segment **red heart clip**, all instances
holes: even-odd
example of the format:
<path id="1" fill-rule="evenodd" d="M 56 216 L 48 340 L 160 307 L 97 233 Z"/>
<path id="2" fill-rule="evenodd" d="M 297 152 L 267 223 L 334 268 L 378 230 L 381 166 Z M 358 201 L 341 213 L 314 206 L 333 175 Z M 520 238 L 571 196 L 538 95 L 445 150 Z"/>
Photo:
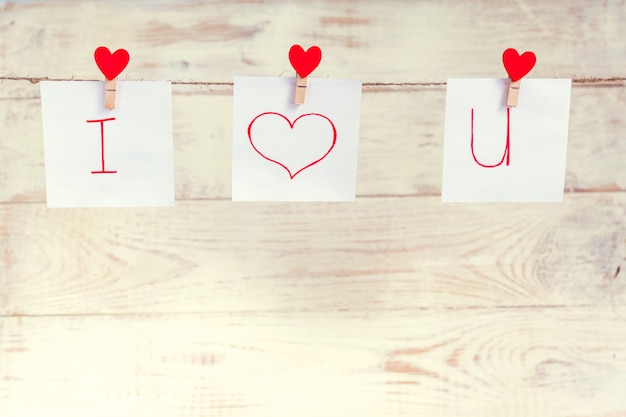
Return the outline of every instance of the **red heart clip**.
<path id="1" fill-rule="evenodd" d="M 512 81 L 514 82 L 519 80 L 527 74 L 534 66 L 536 62 L 536 55 L 531 51 L 527 51 L 520 55 L 518 53 L 516 49 L 510 48 L 505 50 L 502 57 L 504 66 Z"/>
<path id="2" fill-rule="evenodd" d="M 108 48 L 100 45 L 95 51 L 94 56 L 97 66 L 108 80 L 114 80 L 125 68 L 129 61 L 129 53 L 123 49 L 118 49 L 112 54 Z"/>
<path id="3" fill-rule="evenodd" d="M 292 66 L 301 78 L 306 78 L 319 64 L 321 60 L 321 49 L 317 46 L 312 46 L 305 52 L 303 48 L 299 45 L 293 45 L 289 51 L 289 59 Z"/>

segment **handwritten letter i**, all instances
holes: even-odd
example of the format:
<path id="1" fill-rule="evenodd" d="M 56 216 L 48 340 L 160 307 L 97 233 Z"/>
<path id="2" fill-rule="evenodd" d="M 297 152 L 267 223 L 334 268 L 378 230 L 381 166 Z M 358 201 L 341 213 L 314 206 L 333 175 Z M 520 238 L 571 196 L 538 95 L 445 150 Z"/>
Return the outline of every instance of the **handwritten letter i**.
<path id="1" fill-rule="evenodd" d="M 100 133 L 101 155 L 101 171 L 91 171 L 92 174 L 113 174 L 118 172 L 116 171 L 106 170 L 105 166 L 104 135 L 104 122 L 115 120 L 114 116 L 113 118 L 100 119 L 94 120 L 87 120 L 87 123 L 96 123 L 96 122 L 100 123 Z"/>

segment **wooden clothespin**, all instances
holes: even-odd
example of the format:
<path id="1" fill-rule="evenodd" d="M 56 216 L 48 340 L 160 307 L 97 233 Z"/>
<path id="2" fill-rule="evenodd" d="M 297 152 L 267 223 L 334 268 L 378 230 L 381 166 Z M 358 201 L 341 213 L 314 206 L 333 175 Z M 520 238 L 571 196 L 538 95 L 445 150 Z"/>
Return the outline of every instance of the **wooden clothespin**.
<path id="1" fill-rule="evenodd" d="M 521 84 L 521 80 L 534 66 L 536 62 L 536 55 L 531 51 L 527 51 L 520 55 L 515 49 L 511 48 L 505 50 L 502 57 L 504 66 L 509 75 L 510 79 L 506 103 L 507 107 L 517 107 Z"/>
<path id="2" fill-rule="evenodd" d="M 308 85 L 308 75 L 320 64 L 322 55 L 321 50 L 318 46 L 312 46 L 306 51 L 299 45 L 294 45 L 290 48 L 289 55 L 289 59 L 291 64 L 297 73 L 296 78 L 296 85 L 294 99 L 295 104 L 304 104 Z"/>
<path id="3" fill-rule="evenodd" d="M 118 79 L 116 76 L 113 80 L 105 79 L 105 109 L 115 109 L 116 99 L 117 85 Z"/>
<path id="4" fill-rule="evenodd" d="M 107 47 L 101 46 L 94 51 L 94 57 L 97 65 L 105 77 L 105 108 L 110 110 L 115 108 L 118 76 L 125 68 L 129 61 L 129 53 L 123 49 L 119 49 L 112 53 L 110 51 Z"/>
<path id="5" fill-rule="evenodd" d="M 303 78 L 297 74 L 296 77 L 296 87 L 294 99 L 295 104 L 304 104 L 306 96 L 306 91 L 308 84 L 308 78 Z"/>
<path id="6" fill-rule="evenodd" d="M 519 95 L 519 91 L 521 86 L 521 80 L 514 81 L 510 80 L 507 96 L 506 106 L 511 107 L 516 107 L 518 102 Z"/>

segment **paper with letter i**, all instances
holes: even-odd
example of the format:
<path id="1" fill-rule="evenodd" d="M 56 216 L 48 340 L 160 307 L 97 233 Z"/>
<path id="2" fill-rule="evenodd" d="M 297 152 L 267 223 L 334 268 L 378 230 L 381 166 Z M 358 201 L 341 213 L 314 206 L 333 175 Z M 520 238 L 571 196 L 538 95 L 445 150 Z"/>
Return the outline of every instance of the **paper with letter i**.
<path id="1" fill-rule="evenodd" d="M 116 108 L 110 111 L 104 108 L 104 81 L 42 81 L 41 93 L 47 198 L 48 207 L 111 207 L 174 206 L 174 180 L 171 93 L 171 83 L 166 81 L 122 81 L 118 83 Z"/>
<path id="2" fill-rule="evenodd" d="M 449 79 L 447 85 L 444 137 L 444 151 L 442 193 L 442 202 L 562 202 L 564 185 L 571 88 L 571 79 L 524 79 L 521 84 L 518 106 L 509 108 L 505 105 L 509 79 Z"/>
<path id="3" fill-rule="evenodd" d="M 233 160 L 232 201 L 350 201 L 355 200 L 361 93 L 361 82 L 356 80 L 321 79 L 309 77 L 305 103 L 300 105 L 294 104 L 295 79 L 288 77 L 234 77 Z"/>

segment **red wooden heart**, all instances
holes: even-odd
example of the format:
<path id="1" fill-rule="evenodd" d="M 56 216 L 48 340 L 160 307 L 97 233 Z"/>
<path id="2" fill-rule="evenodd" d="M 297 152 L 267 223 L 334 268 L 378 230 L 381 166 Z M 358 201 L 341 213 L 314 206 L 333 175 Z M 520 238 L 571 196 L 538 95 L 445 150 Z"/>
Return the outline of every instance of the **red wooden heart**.
<path id="1" fill-rule="evenodd" d="M 534 66 L 536 62 L 536 55 L 531 51 L 527 51 L 520 55 L 518 53 L 516 49 L 510 48 L 505 50 L 502 57 L 504 66 L 512 81 L 518 81 L 528 73 Z"/>
<path id="2" fill-rule="evenodd" d="M 299 45 L 294 45 L 290 48 L 289 55 L 289 59 L 291 64 L 300 77 L 305 78 L 318 66 L 321 60 L 321 49 L 317 46 L 312 46 L 305 52 L 303 48 Z"/>
<path id="3" fill-rule="evenodd" d="M 114 80 L 125 68 L 129 61 L 129 53 L 123 49 L 118 49 L 112 54 L 108 48 L 100 45 L 94 52 L 94 56 L 97 66 L 108 80 Z"/>
<path id="4" fill-rule="evenodd" d="M 291 179 L 304 170 L 322 161 L 334 148 L 337 138 L 337 133 L 334 123 L 327 117 L 318 113 L 309 113 L 299 116 L 292 122 L 284 115 L 274 112 L 266 112 L 258 115 L 250 123 L 247 130 L 250 143 L 254 150 L 263 158 L 280 166 L 287 171 Z M 311 137 L 306 138 L 312 127 L 311 123 L 318 127 L 325 126 L 327 122 L 332 128 L 328 130 L 329 136 L 318 137 L 318 131 Z M 289 134 L 283 133 L 287 142 L 281 140 L 280 135 L 275 137 L 281 128 L 280 124 L 285 122 L 289 125 Z M 264 127 L 259 126 L 253 135 L 253 125 L 262 118 Z M 294 129 L 297 122 L 305 119 L 309 123 L 300 123 L 301 129 Z M 314 146 L 310 148 L 311 143 L 300 142 L 304 140 L 314 139 Z M 271 119 L 276 117 L 280 119 Z"/>

